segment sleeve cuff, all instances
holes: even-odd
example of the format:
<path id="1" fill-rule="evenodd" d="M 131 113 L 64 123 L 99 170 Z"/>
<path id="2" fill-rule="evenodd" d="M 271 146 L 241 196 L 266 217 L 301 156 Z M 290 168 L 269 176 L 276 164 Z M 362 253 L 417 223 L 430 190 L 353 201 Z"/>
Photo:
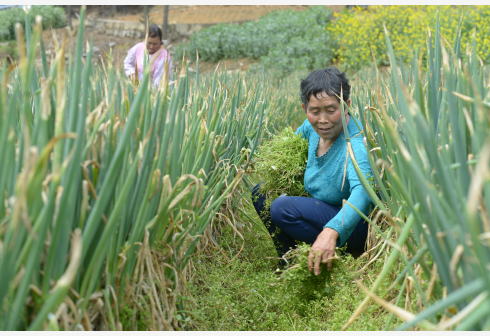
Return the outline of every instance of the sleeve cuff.
<path id="1" fill-rule="evenodd" d="M 342 228 L 341 227 L 342 224 L 330 221 L 323 227 L 325 228 L 329 228 L 334 230 L 339 234 L 336 245 L 338 246 L 336 247 L 341 247 L 346 244 L 347 239 L 346 234 Z"/>

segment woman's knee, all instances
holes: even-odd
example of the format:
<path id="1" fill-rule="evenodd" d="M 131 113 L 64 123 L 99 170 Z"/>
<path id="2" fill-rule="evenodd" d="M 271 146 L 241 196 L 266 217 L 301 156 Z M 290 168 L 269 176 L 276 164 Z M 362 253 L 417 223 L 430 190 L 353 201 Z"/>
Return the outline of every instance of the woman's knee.
<path id="1" fill-rule="evenodd" d="M 270 210 L 272 221 L 280 225 L 286 219 L 290 220 L 294 215 L 294 205 L 291 197 L 285 196 L 280 196 L 274 200 L 271 204 Z"/>

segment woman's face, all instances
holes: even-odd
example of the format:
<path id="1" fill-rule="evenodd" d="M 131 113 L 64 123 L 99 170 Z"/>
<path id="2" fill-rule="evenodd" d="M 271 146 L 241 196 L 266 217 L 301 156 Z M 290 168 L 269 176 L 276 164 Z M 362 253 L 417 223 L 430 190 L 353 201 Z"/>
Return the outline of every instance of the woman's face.
<path id="1" fill-rule="evenodd" d="M 146 44 L 146 47 L 150 55 L 155 53 L 155 52 L 159 50 L 162 43 L 158 36 L 156 37 L 152 37 L 148 36 Z"/>
<path id="2" fill-rule="evenodd" d="M 341 115 L 342 113 L 342 107 L 336 97 L 330 96 L 324 92 L 315 95 L 311 95 L 307 105 L 308 106 L 302 105 L 306 113 L 307 117 L 313 128 L 319 135 L 324 140 L 332 142 L 338 137 L 343 130 Z M 344 106 L 344 112 L 347 117 L 347 108 Z"/>

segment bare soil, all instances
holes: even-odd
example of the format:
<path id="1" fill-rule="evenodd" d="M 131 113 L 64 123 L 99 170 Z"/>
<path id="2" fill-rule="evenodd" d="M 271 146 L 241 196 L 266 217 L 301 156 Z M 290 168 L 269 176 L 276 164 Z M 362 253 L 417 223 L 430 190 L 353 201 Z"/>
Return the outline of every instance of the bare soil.
<path id="1" fill-rule="evenodd" d="M 282 10 L 286 9 L 299 10 L 304 10 L 309 6 L 299 6 L 287 5 L 269 6 L 251 5 L 247 6 L 231 5 L 197 5 L 195 6 L 169 6 L 169 24 L 183 23 L 188 24 L 214 24 L 228 22 L 240 22 L 254 20 L 275 10 Z M 163 6 L 152 6 L 150 13 L 150 21 L 157 23 L 163 23 Z M 128 20 L 135 21 L 142 17 L 137 15 L 119 16 L 118 20 Z"/>
<path id="2" fill-rule="evenodd" d="M 187 24 L 213 24 L 229 22 L 240 22 L 254 20 L 275 10 L 283 10 L 287 9 L 294 10 L 304 10 L 311 6 L 303 5 L 171 5 L 169 8 L 169 14 L 168 19 L 170 24 L 184 23 Z M 117 6 L 122 7 L 113 18 L 118 20 L 137 21 L 143 19 L 143 6 Z M 163 23 L 163 16 L 164 6 L 150 6 L 150 21 L 159 24 Z M 346 6 L 341 5 L 326 6 L 337 12 Z"/>

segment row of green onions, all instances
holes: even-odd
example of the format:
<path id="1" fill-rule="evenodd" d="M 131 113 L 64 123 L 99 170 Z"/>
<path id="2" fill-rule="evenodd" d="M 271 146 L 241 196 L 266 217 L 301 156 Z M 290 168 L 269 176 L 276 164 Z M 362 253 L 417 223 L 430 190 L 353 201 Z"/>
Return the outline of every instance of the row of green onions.
<path id="1" fill-rule="evenodd" d="M 20 61 L 15 69 L 4 64 L 0 72 L 0 260 L 0 330 L 79 329 L 122 329 L 120 306 L 129 298 L 160 302 L 149 306 L 156 319 L 152 329 L 171 329 L 176 327 L 175 314 L 187 267 L 200 241 L 222 204 L 241 180 L 266 126 L 276 120 L 270 116 L 273 110 L 291 110 L 289 101 L 271 99 L 272 89 L 265 78 L 246 78 L 242 75 L 218 72 L 205 76 L 184 67 L 172 86 L 167 83 L 157 90 L 150 87 L 148 68 L 140 85 L 136 88 L 109 62 L 97 66 L 90 45 L 85 43 L 82 10 L 75 48 L 71 54 L 65 44 L 61 44 L 54 59 L 47 59 L 41 35 L 41 23 L 38 19 L 35 29 L 17 27 Z M 154 268 L 160 269 L 151 277 L 150 270 Z M 149 286 L 155 290 L 147 290 L 141 286 Z"/>

